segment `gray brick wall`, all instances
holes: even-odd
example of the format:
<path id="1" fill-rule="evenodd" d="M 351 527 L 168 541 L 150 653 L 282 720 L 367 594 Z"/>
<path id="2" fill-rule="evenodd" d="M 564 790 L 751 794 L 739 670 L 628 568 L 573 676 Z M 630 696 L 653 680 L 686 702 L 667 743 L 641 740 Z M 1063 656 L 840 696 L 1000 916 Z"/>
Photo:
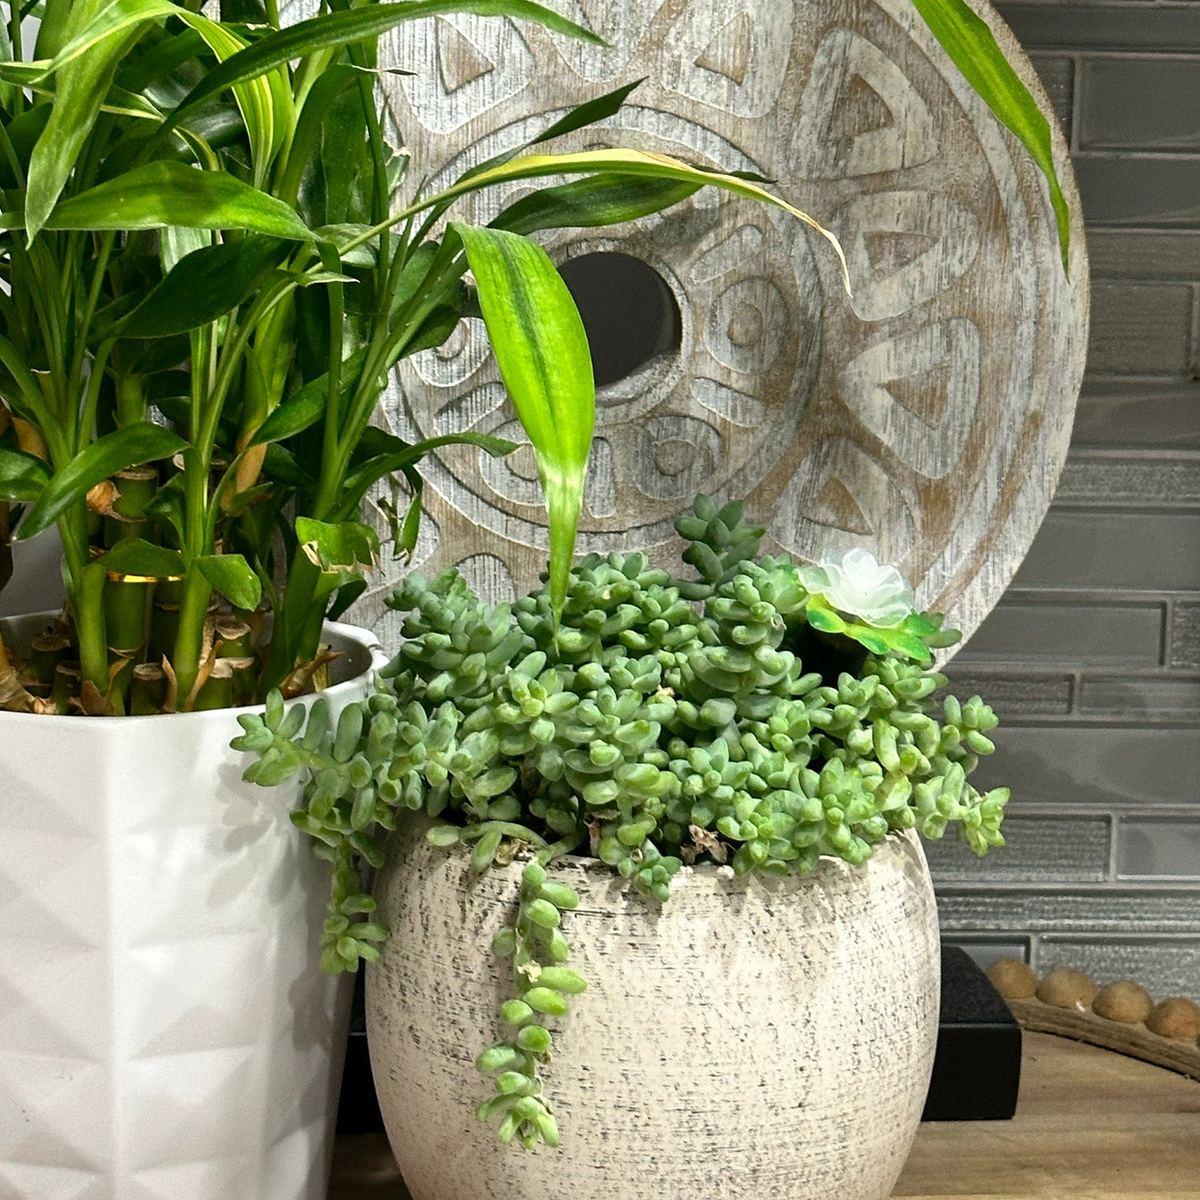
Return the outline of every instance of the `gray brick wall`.
<path id="1" fill-rule="evenodd" d="M 1007 848 L 979 864 L 957 843 L 930 847 L 945 933 L 984 960 L 1008 953 L 1022 953 L 1040 970 L 1080 964 L 1104 980 L 1133 975 L 1157 994 L 1200 993 L 1200 318 L 1200 4 L 1143 0 L 1027 1 L 997 5 L 1033 58 L 1069 138 L 1088 225 L 1093 281 L 1093 325 L 1087 373 L 1068 463 L 1048 519 L 1006 596 L 949 669 L 956 691 L 983 693 L 1002 717 L 997 754 L 979 770 L 981 785 L 1012 785 Z"/>

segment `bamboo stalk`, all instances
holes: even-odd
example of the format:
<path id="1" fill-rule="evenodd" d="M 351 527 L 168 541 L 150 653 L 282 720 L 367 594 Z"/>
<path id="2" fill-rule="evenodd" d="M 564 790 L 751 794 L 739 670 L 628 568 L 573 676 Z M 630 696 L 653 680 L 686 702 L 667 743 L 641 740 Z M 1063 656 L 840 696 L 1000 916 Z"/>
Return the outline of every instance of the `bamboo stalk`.
<path id="1" fill-rule="evenodd" d="M 234 702 L 234 663 L 239 660 L 218 658 L 213 664 L 208 677 L 198 691 L 193 706 L 193 711 L 202 711 L 232 707 Z"/>
<path id="2" fill-rule="evenodd" d="M 133 669 L 129 701 L 129 714 L 135 716 L 156 714 L 162 711 L 166 695 L 166 676 L 161 667 L 152 663 L 137 664 Z"/>

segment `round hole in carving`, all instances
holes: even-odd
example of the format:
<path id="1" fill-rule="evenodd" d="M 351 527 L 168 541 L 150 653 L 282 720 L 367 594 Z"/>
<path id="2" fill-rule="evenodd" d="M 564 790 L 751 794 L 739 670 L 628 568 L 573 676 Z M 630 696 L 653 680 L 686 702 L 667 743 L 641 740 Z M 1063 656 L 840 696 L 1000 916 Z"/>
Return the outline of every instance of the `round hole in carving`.
<path id="1" fill-rule="evenodd" d="M 568 261 L 559 268 L 581 314 L 590 345 L 597 388 L 624 380 L 652 359 L 679 351 L 682 340 L 682 319 L 674 293 L 657 270 L 641 260 L 619 252 L 593 252 Z"/>

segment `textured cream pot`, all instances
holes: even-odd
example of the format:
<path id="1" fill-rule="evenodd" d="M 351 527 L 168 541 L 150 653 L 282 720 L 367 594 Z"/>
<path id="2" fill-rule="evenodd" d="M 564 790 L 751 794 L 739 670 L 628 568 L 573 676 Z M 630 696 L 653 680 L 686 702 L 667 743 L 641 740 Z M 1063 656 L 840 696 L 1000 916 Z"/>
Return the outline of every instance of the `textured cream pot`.
<path id="1" fill-rule="evenodd" d="M 472 1062 L 501 1033 L 496 1006 L 510 995 L 507 971 L 490 953 L 490 939 L 514 910 L 521 864 L 474 876 L 464 852 L 432 849 L 414 821 L 395 834 L 375 894 L 394 935 L 367 977 L 368 1030 L 373 1069 L 388 1134 L 414 1200 L 877 1200 L 888 1197 L 916 1134 L 936 1046 L 940 983 L 936 908 L 923 853 L 914 835 L 890 837 L 862 869 L 829 859 L 803 880 L 734 879 L 711 864 L 682 872 L 665 907 L 642 899 L 607 868 L 591 860 L 567 859 L 551 874 L 579 891 L 581 907 L 563 919 L 575 966 L 592 984 L 556 1032 L 556 1054 L 544 1077 L 563 1135 L 562 1149 L 528 1153 L 495 1144 L 493 1129 L 476 1121 L 472 1110 L 492 1090 Z"/>

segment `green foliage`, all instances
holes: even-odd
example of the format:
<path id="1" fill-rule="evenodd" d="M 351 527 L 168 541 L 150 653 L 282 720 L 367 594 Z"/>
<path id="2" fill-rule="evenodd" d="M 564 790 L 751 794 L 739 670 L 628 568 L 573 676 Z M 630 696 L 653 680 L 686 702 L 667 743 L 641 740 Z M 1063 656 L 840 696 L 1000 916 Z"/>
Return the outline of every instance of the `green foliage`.
<path id="1" fill-rule="evenodd" d="M 496 953 L 513 957 L 516 990 L 501 1016 L 517 1032 L 482 1055 L 480 1069 L 496 1074 L 497 1093 L 479 1112 L 500 1119 L 500 1138 L 528 1145 L 558 1138 L 536 1069 L 553 1047 L 545 1019 L 561 1016 L 583 982 L 565 967 L 571 891 L 547 879 L 544 865 L 572 850 L 587 849 L 656 903 L 669 900 L 672 880 L 685 864 L 715 860 L 739 875 L 806 873 L 826 854 L 861 864 L 890 832 L 912 828 L 939 839 L 952 822 L 978 856 L 1004 843 L 1000 829 L 1007 789 L 981 794 L 967 781 L 981 755 L 991 754 L 995 714 L 979 699 L 935 699 L 946 678 L 923 665 L 946 635 L 937 617 L 905 622 L 878 653 L 866 654 L 854 620 L 838 631 L 813 625 L 815 606 L 794 563 L 757 554 L 762 531 L 744 522 L 740 504 L 718 508 L 702 496 L 676 526 L 688 542 L 683 557 L 700 578 L 678 579 L 637 554 L 585 557 L 572 572 L 559 622 L 549 586 L 510 605 L 486 605 L 454 570 L 428 580 L 412 574 L 389 603 L 406 615 L 402 649 L 382 673 L 375 696 L 342 716 L 335 738 L 318 707 L 303 737 L 285 725 L 277 704 L 262 721 L 245 717 L 243 746 L 263 755 L 248 775 L 266 782 L 306 768 L 305 806 L 295 820 L 337 861 L 349 843 L 368 861 L 380 860 L 368 823 L 391 829 L 404 808 L 433 819 L 431 843 L 469 846 L 476 871 L 521 852 L 535 855 L 525 871 L 516 921 L 497 936 Z M 342 966 L 353 966 L 364 951 L 351 945 Z M 345 899 L 336 889 L 330 911 L 335 917 Z"/>

